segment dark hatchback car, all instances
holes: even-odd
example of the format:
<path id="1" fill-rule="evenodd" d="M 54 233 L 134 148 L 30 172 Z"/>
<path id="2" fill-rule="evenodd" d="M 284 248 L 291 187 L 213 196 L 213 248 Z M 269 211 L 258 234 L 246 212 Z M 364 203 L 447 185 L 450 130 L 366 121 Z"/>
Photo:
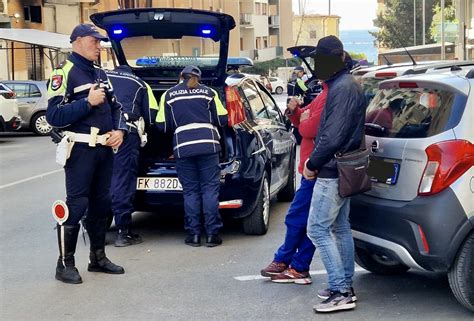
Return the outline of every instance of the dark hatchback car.
<path id="1" fill-rule="evenodd" d="M 220 206 L 222 214 L 241 219 L 245 234 L 264 234 L 268 230 L 270 199 L 275 196 L 284 201 L 292 201 L 296 184 L 295 160 L 296 144 L 288 123 L 270 94 L 260 83 L 246 77 L 228 78 L 226 72 L 230 30 L 236 26 L 234 20 L 230 15 L 206 11 L 169 8 L 143 8 L 99 13 L 92 15 L 91 20 L 98 26 L 106 30 L 110 38 L 119 64 L 129 64 L 134 73 L 149 84 L 158 100 L 167 89 L 175 85 L 181 70 L 187 65 L 197 65 L 202 71 L 201 82 L 217 90 L 229 114 L 229 125 L 220 130 L 222 150 L 220 154 L 221 168 Z M 151 127 L 148 133 L 148 144 L 141 150 L 137 183 L 136 210 L 156 211 L 164 205 L 182 205 L 182 191 L 176 174 L 175 161 L 173 157 L 172 133 L 162 133 Z"/>

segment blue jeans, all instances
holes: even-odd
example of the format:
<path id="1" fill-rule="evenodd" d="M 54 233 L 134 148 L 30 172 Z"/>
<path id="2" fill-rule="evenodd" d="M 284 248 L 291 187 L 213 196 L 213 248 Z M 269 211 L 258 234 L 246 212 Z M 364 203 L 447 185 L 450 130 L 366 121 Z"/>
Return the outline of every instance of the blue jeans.
<path id="1" fill-rule="evenodd" d="M 218 210 L 219 206 L 220 174 L 219 161 L 219 156 L 216 152 L 214 154 L 195 156 L 176 159 L 176 165 L 178 177 L 182 185 L 183 190 L 185 217 L 185 221 L 184 225 L 189 234 L 201 234 L 202 229 L 201 224 L 202 213 L 204 217 L 204 226 L 207 235 L 217 235 L 223 224 Z"/>
<path id="2" fill-rule="evenodd" d="M 328 279 L 329 287 L 331 291 L 347 292 L 352 285 L 352 280 L 354 273 L 354 246 L 349 219 L 350 203 L 350 198 L 341 198 L 338 193 L 339 179 L 332 179 L 318 178 L 314 187 L 307 227 L 309 237 L 320 251 L 322 260 L 328 274 Z"/>
<path id="3" fill-rule="evenodd" d="M 307 235 L 307 223 L 313 189 L 316 181 L 302 178 L 300 186 L 296 192 L 285 219 L 285 223 L 287 228 L 286 234 L 284 242 L 275 254 L 274 261 L 286 263 L 299 272 L 308 271 L 315 251 L 315 247 Z"/>

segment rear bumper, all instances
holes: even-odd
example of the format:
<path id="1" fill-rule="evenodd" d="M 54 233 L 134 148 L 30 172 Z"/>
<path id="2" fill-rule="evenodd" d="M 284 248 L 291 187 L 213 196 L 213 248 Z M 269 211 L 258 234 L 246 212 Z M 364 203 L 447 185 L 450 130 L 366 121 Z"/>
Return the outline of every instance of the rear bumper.
<path id="1" fill-rule="evenodd" d="M 351 223 L 356 246 L 364 248 L 387 255 L 413 268 L 430 271 L 445 272 L 449 269 L 462 242 L 474 228 L 454 193 L 450 188 L 436 195 L 427 197 L 419 197 L 409 202 L 393 201 L 381 199 L 365 195 L 359 195 L 351 199 Z M 423 233 L 427 242 L 424 244 Z"/>
<path id="2" fill-rule="evenodd" d="M 15 116 L 9 120 L 5 121 L 1 115 L 0 117 L 0 121 L 1 127 L 3 130 L 4 131 L 16 131 L 22 127 L 21 124 L 21 118 L 17 116 Z"/>
<path id="3" fill-rule="evenodd" d="M 224 215 L 236 218 L 242 218 L 248 216 L 255 208 L 261 185 L 261 180 L 253 176 L 250 178 L 244 178 L 240 171 L 233 173 L 226 173 L 226 167 L 221 172 L 219 199 L 222 206 L 228 205 L 226 211 L 221 211 Z M 141 211 L 157 211 L 160 207 L 167 206 L 183 206 L 183 196 L 182 191 L 145 191 L 141 190 L 136 192 L 135 203 L 136 210 Z M 176 177 L 176 170 L 168 168 L 157 176 Z M 229 200 L 234 205 L 238 202 L 240 206 L 229 206 Z"/>

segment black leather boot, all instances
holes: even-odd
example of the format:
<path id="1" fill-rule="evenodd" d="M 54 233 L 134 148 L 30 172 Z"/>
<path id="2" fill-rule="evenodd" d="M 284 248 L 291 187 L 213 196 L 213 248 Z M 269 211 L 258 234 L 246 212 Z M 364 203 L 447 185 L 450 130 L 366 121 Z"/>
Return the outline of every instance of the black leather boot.
<path id="1" fill-rule="evenodd" d="M 106 257 L 104 249 L 97 249 L 90 252 L 90 261 L 88 267 L 88 271 L 93 272 L 100 272 L 112 274 L 125 274 L 124 268 L 113 263 Z"/>
<path id="2" fill-rule="evenodd" d="M 60 281 L 71 284 L 78 284 L 82 283 L 82 279 L 78 271 L 75 266 L 75 261 L 74 257 L 80 225 L 57 225 L 57 231 L 59 251 L 59 257 L 57 263 L 55 278 Z"/>
<path id="3" fill-rule="evenodd" d="M 139 244 L 143 242 L 141 237 L 137 234 L 133 233 L 130 228 L 119 228 L 116 237 L 114 245 L 117 247 L 124 247 L 132 245 Z"/>

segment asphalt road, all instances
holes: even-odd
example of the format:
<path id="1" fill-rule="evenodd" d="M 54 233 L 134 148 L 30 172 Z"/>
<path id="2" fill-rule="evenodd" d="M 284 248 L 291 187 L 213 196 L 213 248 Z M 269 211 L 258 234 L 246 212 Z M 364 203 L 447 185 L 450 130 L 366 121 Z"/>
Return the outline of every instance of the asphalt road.
<path id="1" fill-rule="evenodd" d="M 460 306 L 451 294 L 446 276 L 415 272 L 393 277 L 377 276 L 358 268 L 355 277 L 355 289 L 359 300 L 355 311 L 326 315 L 315 315 L 311 307 L 319 301 L 315 294 L 316 290 L 327 285 L 323 266 L 317 253 L 312 265 L 313 285 L 274 284 L 259 277 L 259 271 L 270 262 L 285 233 L 284 218 L 289 203 L 272 203 L 270 229 L 265 236 L 245 236 L 237 222 L 227 221 L 222 233 L 224 245 L 214 248 L 192 248 L 183 244 L 182 213 L 176 209 L 165 209 L 160 213 L 137 213 L 134 217 L 134 229 L 144 237 L 144 244 L 119 249 L 108 245 L 106 251 L 111 259 L 125 267 L 127 273 L 119 276 L 87 272 L 88 247 L 80 237 L 75 261 L 85 283 L 78 285 L 68 285 L 54 280 L 55 263 L 58 255 L 55 226 L 51 213 L 52 201 L 64 198 L 64 173 L 54 161 L 55 148 L 48 138 L 22 134 L 0 134 L 0 320 L 250 320 L 329 320 L 333 319 L 362 320 L 473 320 L 474 315 Z M 114 236 L 113 231 L 107 236 L 111 240 Z"/>

